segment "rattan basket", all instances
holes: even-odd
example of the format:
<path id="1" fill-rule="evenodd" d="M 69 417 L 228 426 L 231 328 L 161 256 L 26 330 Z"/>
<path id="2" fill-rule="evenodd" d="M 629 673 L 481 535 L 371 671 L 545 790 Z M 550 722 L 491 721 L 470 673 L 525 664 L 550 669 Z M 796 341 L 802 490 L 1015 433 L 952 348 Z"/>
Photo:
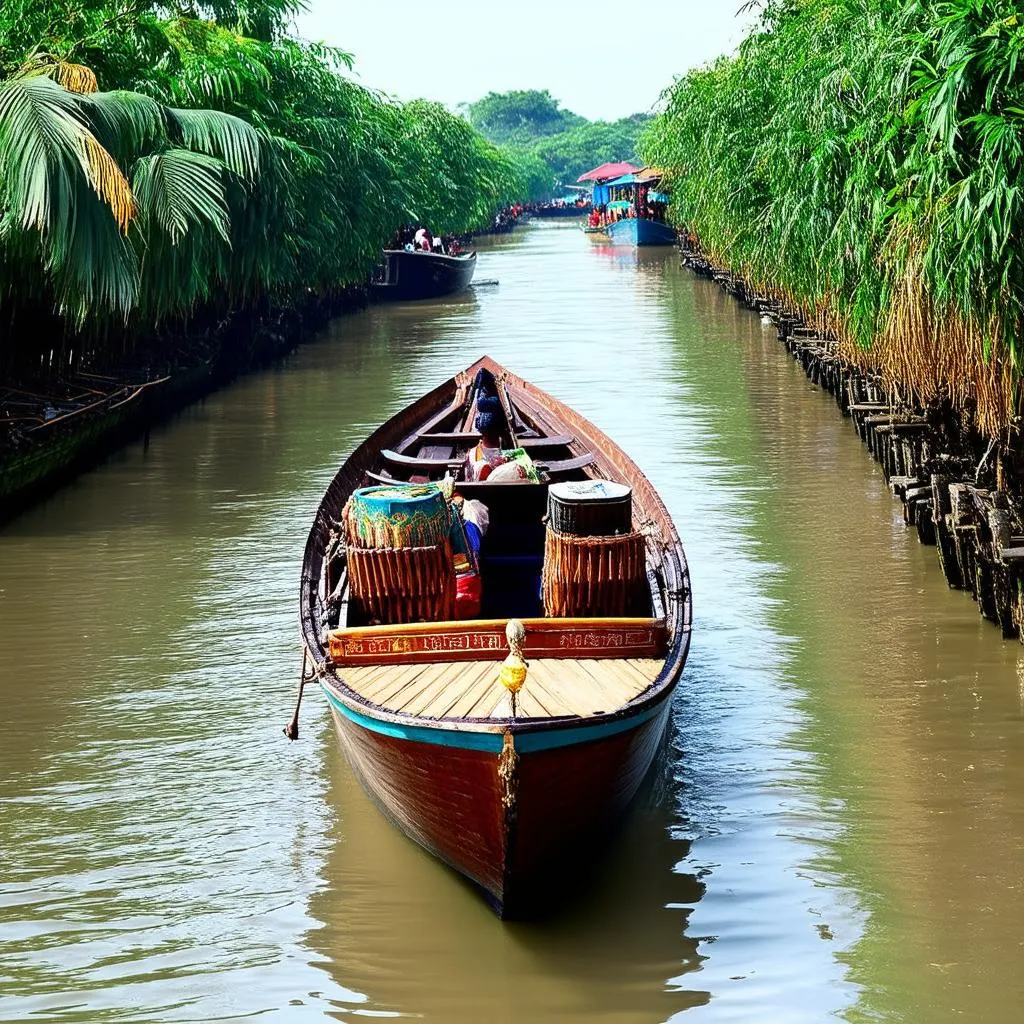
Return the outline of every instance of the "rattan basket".
<path id="1" fill-rule="evenodd" d="M 351 607 L 356 616 L 371 623 L 391 624 L 452 620 L 455 616 L 456 585 L 451 545 L 447 538 L 441 544 L 431 547 L 383 548 L 362 548 L 350 545 L 347 552 Z"/>
<path id="2" fill-rule="evenodd" d="M 611 617 L 648 614 L 649 602 L 646 574 L 645 545 L 643 535 L 638 533 L 599 537 L 579 537 L 560 534 L 549 526 L 546 533 L 542 588 L 545 614 L 549 617 Z"/>

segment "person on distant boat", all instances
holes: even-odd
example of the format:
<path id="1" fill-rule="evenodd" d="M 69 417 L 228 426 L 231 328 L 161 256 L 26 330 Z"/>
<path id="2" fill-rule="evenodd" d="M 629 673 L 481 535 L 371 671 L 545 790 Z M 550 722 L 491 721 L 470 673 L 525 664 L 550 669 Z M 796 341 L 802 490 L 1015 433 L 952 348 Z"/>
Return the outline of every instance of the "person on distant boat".
<path id="1" fill-rule="evenodd" d="M 432 244 L 433 240 L 429 231 L 426 227 L 422 226 L 416 231 L 414 238 L 415 247 L 419 250 L 430 252 L 432 248 Z"/>

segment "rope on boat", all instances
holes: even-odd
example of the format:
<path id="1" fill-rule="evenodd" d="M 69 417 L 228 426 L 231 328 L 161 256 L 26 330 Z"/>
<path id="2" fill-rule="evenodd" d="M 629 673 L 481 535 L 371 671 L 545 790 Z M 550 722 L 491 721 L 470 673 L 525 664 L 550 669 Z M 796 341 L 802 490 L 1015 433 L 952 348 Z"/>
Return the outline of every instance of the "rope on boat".
<path id="1" fill-rule="evenodd" d="M 502 803 L 506 812 L 512 810 L 516 804 L 518 788 L 518 767 L 519 757 L 515 749 L 512 731 L 507 729 L 504 733 L 502 752 L 499 754 L 497 772 L 502 788 Z"/>
<path id="2" fill-rule="evenodd" d="M 304 648 L 303 653 L 303 659 L 297 701 L 292 718 L 284 728 L 283 733 L 291 742 L 299 739 L 299 713 L 306 684 L 316 681 L 324 677 L 334 664 L 329 657 L 309 671 L 309 654 L 308 649 Z"/>

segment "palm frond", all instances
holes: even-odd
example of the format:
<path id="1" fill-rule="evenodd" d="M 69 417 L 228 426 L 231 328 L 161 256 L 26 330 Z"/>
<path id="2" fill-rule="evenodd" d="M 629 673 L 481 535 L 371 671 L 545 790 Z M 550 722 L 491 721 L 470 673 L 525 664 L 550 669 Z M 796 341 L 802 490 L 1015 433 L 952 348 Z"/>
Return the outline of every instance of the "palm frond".
<path id="1" fill-rule="evenodd" d="M 142 217 L 147 225 L 155 225 L 167 235 L 172 244 L 178 244 L 192 229 L 212 229 L 224 242 L 229 239 L 230 220 L 224 181 L 225 166 L 214 157 L 182 149 L 172 149 L 145 157 L 136 162 L 133 174 L 133 184 Z"/>
<path id="2" fill-rule="evenodd" d="M 52 79 L 69 91 L 80 94 L 94 94 L 99 88 L 95 72 L 89 66 L 66 61 L 44 52 L 37 52 L 21 66 L 15 77 L 25 77 L 45 76 Z"/>
<path id="3" fill-rule="evenodd" d="M 95 135 L 108 151 L 127 162 L 158 143 L 162 144 L 166 139 L 166 120 L 163 106 L 152 98 L 136 92 L 116 90 L 107 92 L 96 92 L 83 99 L 80 108 L 89 121 Z"/>
<path id="4" fill-rule="evenodd" d="M 234 173 L 244 180 L 252 183 L 259 176 L 261 149 L 259 134 L 252 126 L 238 117 L 215 110 L 168 108 L 168 115 L 180 134 L 182 143 L 186 148 L 218 158 Z"/>
<path id="5" fill-rule="evenodd" d="M 71 217 L 71 199 L 77 178 L 83 176 L 109 209 L 122 229 L 126 230 L 134 211 L 130 187 L 114 160 L 92 133 L 83 114 L 80 100 L 46 76 L 13 79 L 0 87 L 0 174 L 7 199 L 25 228 L 48 232 Z"/>

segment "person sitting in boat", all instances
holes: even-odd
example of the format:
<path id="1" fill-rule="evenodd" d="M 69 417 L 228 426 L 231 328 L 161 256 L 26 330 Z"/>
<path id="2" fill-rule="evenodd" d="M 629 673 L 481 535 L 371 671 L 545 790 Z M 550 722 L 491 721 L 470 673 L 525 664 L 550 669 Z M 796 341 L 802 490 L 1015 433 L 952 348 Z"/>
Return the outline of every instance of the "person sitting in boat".
<path id="1" fill-rule="evenodd" d="M 472 392 L 478 399 L 482 397 L 492 397 L 497 398 L 498 392 L 497 383 L 491 371 L 485 368 L 481 368 L 477 373 L 474 379 L 472 387 Z M 500 399 L 498 404 L 500 412 L 500 403 Z"/>
<path id="2" fill-rule="evenodd" d="M 469 481 L 500 483 L 526 482 L 535 483 L 540 482 L 540 475 L 527 452 L 521 448 L 505 451 L 500 446 L 506 423 L 504 412 L 498 396 L 484 395 L 477 400 L 478 413 L 474 424 L 481 436 L 480 441 L 466 458 L 465 478 Z"/>
<path id="3" fill-rule="evenodd" d="M 501 449 L 501 436 L 504 423 L 504 417 L 500 402 L 496 395 L 483 394 L 477 401 L 477 414 L 474 425 L 480 436 L 479 442 L 467 457 L 465 475 L 467 480 L 481 482 L 487 480 L 493 470 L 507 461 Z"/>
<path id="4" fill-rule="evenodd" d="M 429 231 L 426 227 L 422 226 L 415 231 L 414 242 L 416 249 L 430 252 L 432 248 L 432 237 Z"/>

